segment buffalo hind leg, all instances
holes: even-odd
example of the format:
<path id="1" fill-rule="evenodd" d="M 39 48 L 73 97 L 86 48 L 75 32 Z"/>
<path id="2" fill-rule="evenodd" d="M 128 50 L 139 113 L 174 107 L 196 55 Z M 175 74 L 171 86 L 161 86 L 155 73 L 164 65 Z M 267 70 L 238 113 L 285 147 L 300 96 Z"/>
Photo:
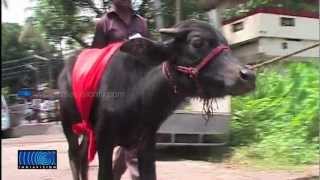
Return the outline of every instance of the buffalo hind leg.
<path id="1" fill-rule="evenodd" d="M 125 151 L 122 147 L 118 146 L 119 147 L 115 147 L 113 151 L 113 175 L 114 179 L 112 180 L 121 180 L 121 177 L 125 172 L 127 168 L 125 160 Z"/>

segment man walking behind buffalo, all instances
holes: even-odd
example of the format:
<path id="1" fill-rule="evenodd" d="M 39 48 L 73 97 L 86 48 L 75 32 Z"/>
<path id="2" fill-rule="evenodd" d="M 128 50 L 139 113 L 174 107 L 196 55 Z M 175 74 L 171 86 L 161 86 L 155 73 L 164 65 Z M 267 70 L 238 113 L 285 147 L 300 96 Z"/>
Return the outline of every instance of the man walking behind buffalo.
<path id="1" fill-rule="evenodd" d="M 146 20 L 135 12 L 132 7 L 132 3 L 131 0 L 112 0 L 112 6 L 111 10 L 106 13 L 97 23 L 92 48 L 104 48 L 110 43 L 114 42 L 142 36 L 149 37 L 149 34 Z M 113 166 L 114 180 L 120 180 L 127 167 L 131 176 L 132 180 L 139 180 L 138 162 L 137 153 L 137 149 L 134 148 L 129 150 L 122 147 L 117 147 L 119 148 L 115 148 Z"/>

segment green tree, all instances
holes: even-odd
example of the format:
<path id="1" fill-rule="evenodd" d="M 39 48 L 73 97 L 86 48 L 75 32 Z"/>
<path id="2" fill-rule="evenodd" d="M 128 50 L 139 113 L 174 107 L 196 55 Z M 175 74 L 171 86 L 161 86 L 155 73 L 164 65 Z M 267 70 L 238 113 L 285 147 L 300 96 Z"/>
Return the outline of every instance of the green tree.
<path id="1" fill-rule="evenodd" d="M 61 64 L 53 56 L 56 52 L 54 46 L 48 44 L 39 31 L 35 28 L 33 26 L 29 20 L 28 20 L 25 26 L 21 26 L 15 23 L 4 23 L 0 26 L 2 26 L 1 58 L 2 70 L 2 86 L 8 86 L 13 92 L 20 87 L 29 85 L 35 83 L 35 72 L 30 69 L 25 65 L 31 64 L 39 69 L 39 73 L 43 73 L 42 79 L 45 80 L 48 75 L 48 66 L 47 62 L 34 59 L 31 55 L 38 55 L 46 57 L 52 60 L 52 62 L 50 61 L 51 66 L 50 66 L 52 70 L 55 70 L 57 66 Z"/>
<path id="2" fill-rule="evenodd" d="M 66 39 L 72 42 L 76 42 L 83 47 L 87 47 L 89 45 L 83 40 L 83 36 L 89 33 L 92 33 L 94 26 L 92 17 L 87 16 L 83 15 L 79 15 L 79 9 L 77 5 L 76 1 L 68 0 L 38 0 L 37 4 L 34 10 L 34 19 L 37 26 L 44 32 L 46 37 L 48 41 L 52 42 L 58 45 L 62 44 L 63 39 Z"/>
<path id="3" fill-rule="evenodd" d="M 37 26 L 44 32 L 46 37 L 49 41 L 61 46 L 63 40 L 66 40 L 69 45 L 73 45 L 77 44 L 83 47 L 87 47 L 90 45 L 86 40 L 87 36 L 94 34 L 95 25 L 93 21 L 94 17 L 100 17 L 104 14 L 105 10 L 110 7 L 111 1 L 109 0 L 93 1 L 95 0 L 38 0 L 34 9 L 34 19 Z M 142 11 L 144 6 L 147 2 L 147 0 L 142 0 L 142 5 L 137 9 Z M 140 1 L 135 0 L 134 3 L 138 2 Z"/>
<path id="4" fill-rule="evenodd" d="M 57 44 L 61 44 L 62 40 L 68 40 L 68 42 L 72 43 L 76 42 L 83 47 L 87 47 L 88 43 L 84 40 L 87 35 L 92 35 L 95 28 L 93 21 L 93 17 L 100 17 L 110 6 L 111 0 L 104 0 L 97 4 L 97 1 L 89 0 L 38 0 L 35 9 L 34 18 L 38 25 L 45 33 L 46 37 L 49 41 Z M 138 5 L 136 9 L 138 13 L 147 18 L 150 30 L 152 33 L 157 35 L 156 30 L 156 22 L 159 18 L 155 18 L 157 13 L 161 12 L 161 17 L 163 21 L 159 23 L 167 27 L 175 24 L 175 2 L 170 0 L 157 0 L 158 4 L 160 4 L 160 8 L 155 10 L 155 7 L 152 0 L 133 0 L 134 6 Z M 198 6 L 196 1 L 181 0 L 181 19 L 196 18 L 205 19 L 203 12 Z"/>
<path id="5" fill-rule="evenodd" d="M 240 16 L 244 15 L 251 10 L 252 10 L 259 7 L 281 7 L 292 10 L 298 11 L 302 11 L 309 10 L 307 11 L 317 12 L 319 11 L 318 7 L 319 6 L 312 3 L 301 0 L 248 0 L 244 2 L 239 4 L 235 7 L 230 8 L 225 10 L 223 15 L 225 19 L 229 19 L 236 16 Z"/>
<path id="6" fill-rule="evenodd" d="M 48 41 L 44 38 L 43 34 L 37 26 L 35 25 L 34 20 L 33 18 L 28 18 L 26 21 L 24 26 L 23 27 L 19 37 L 19 41 L 22 45 L 23 44 L 38 55 L 40 55 L 50 57 L 52 54 L 55 50 L 55 48 L 51 45 L 49 45 Z"/>
<path id="7" fill-rule="evenodd" d="M 22 28 L 19 24 L 15 23 L 2 23 L 1 26 L 2 31 L 1 32 L 2 41 L 1 42 L 1 61 L 4 62 L 8 61 L 12 59 L 16 59 L 24 57 L 28 54 L 27 51 L 28 50 L 26 45 L 20 43 L 18 38 L 22 29 Z"/>
<path id="8" fill-rule="evenodd" d="M 10 91 L 16 89 L 18 80 L 23 78 L 23 74 L 20 74 L 12 78 L 13 77 L 8 75 L 11 74 L 20 69 L 13 69 L 14 66 L 17 66 L 23 62 L 24 60 L 23 58 L 29 55 L 28 50 L 28 46 L 25 44 L 19 42 L 19 36 L 22 29 L 23 28 L 19 25 L 15 23 L 2 23 L 1 26 L 2 29 L 1 34 L 2 38 L 1 45 L 1 54 L 2 74 L 2 78 L 3 78 L 1 82 L 2 87 L 10 87 Z M 11 63 L 13 60 L 18 62 Z M 18 59 L 19 61 L 15 60 Z"/>

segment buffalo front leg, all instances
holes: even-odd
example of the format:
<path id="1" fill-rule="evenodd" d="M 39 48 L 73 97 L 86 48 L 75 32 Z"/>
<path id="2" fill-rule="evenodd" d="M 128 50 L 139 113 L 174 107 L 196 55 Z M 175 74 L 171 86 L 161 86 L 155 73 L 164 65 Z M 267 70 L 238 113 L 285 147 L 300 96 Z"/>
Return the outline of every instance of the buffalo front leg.
<path id="1" fill-rule="evenodd" d="M 80 170 L 80 161 L 79 154 L 80 156 L 79 150 L 78 139 L 78 135 L 74 134 L 72 131 L 70 124 L 71 122 L 66 121 L 71 119 L 67 115 L 69 114 L 63 113 L 62 112 L 63 117 L 62 121 L 64 133 L 66 137 L 68 144 L 68 152 L 70 167 L 72 172 L 73 180 L 80 180 L 79 174 Z"/>
<path id="2" fill-rule="evenodd" d="M 155 138 L 151 138 L 153 139 L 149 139 L 138 151 L 138 163 L 140 178 L 140 180 L 156 180 L 156 176 L 155 159 Z"/>
<path id="3" fill-rule="evenodd" d="M 79 174 L 80 166 L 79 152 L 78 141 L 77 136 L 71 133 L 70 133 L 66 134 L 66 135 L 69 147 L 68 152 L 69 157 L 69 161 L 72 173 L 73 179 L 74 180 L 80 180 Z"/>
<path id="4" fill-rule="evenodd" d="M 81 143 L 79 149 L 80 147 L 79 151 L 80 159 L 80 174 L 81 180 L 88 180 L 88 160 L 87 156 L 88 152 L 88 138 L 87 136 L 83 136 L 83 139 Z"/>

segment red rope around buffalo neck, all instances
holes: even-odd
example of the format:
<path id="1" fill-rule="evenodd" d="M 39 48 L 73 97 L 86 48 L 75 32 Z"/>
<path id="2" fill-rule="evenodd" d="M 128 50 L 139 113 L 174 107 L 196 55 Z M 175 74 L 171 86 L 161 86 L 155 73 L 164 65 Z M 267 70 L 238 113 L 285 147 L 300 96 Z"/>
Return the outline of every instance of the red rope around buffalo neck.
<path id="1" fill-rule="evenodd" d="M 230 50 L 229 46 L 225 45 L 219 45 L 219 46 L 213 49 L 212 50 L 199 64 L 194 67 L 189 66 L 176 66 L 175 69 L 176 70 L 184 74 L 188 75 L 191 79 L 195 80 L 198 90 L 198 92 L 202 93 L 202 88 L 197 78 L 200 71 L 223 52 L 225 51 L 229 51 Z M 175 94 L 177 94 L 178 93 L 177 88 L 177 86 L 171 72 L 170 71 L 170 65 L 167 61 L 162 64 L 162 72 L 173 88 Z"/>

